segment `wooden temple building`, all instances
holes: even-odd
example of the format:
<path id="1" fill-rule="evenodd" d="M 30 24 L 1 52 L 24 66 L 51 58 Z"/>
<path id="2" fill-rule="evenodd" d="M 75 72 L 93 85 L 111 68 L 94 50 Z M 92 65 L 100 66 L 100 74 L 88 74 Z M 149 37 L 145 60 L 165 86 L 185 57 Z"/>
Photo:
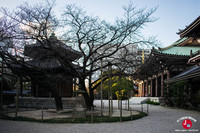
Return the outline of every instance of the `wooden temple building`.
<path id="1" fill-rule="evenodd" d="M 195 65 L 199 65 L 199 61 L 200 55 L 199 57 L 200 45 L 200 17 L 198 17 L 198 18 L 185 28 L 186 29 L 181 30 L 177 33 L 180 37 L 180 39 L 175 42 L 171 45 L 167 47 L 163 48 L 155 49 L 153 48 L 151 53 L 149 57 L 140 68 L 136 70 L 134 74 L 135 78 L 135 79 L 143 81 L 142 82 L 141 89 L 140 93 L 141 92 L 140 96 L 162 97 L 164 97 L 165 86 L 170 83 L 177 81 L 181 78 L 181 74 L 177 77 L 176 76 L 181 73 L 185 72 L 193 66 Z M 191 78 L 194 78 L 195 76 L 199 76 L 199 66 L 198 66 L 194 69 L 198 71 L 192 71 L 196 73 Z M 200 82 L 199 78 L 196 78 L 195 79 L 195 83 Z M 186 77 L 187 77 L 192 75 L 186 75 Z"/>
<path id="2" fill-rule="evenodd" d="M 34 44 L 29 45 L 25 46 L 24 53 L 24 55 L 28 57 L 29 59 L 25 61 L 25 67 L 19 65 L 15 65 L 15 70 L 18 70 L 19 76 L 21 73 L 24 77 L 28 77 L 29 80 L 30 78 L 31 84 L 31 96 L 36 97 L 48 97 L 53 96 L 53 94 L 52 89 L 56 88 L 58 94 L 62 97 L 72 97 L 73 93 L 73 83 L 74 83 L 73 79 L 77 78 L 76 74 L 73 70 L 73 68 L 78 69 L 81 67 L 75 65 L 71 62 L 82 57 L 82 54 L 68 46 L 59 40 L 57 38 L 54 33 L 47 39 L 49 40 L 45 40 L 41 43 L 37 42 Z M 51 47 L 51 49 L 48 48 Z"/>

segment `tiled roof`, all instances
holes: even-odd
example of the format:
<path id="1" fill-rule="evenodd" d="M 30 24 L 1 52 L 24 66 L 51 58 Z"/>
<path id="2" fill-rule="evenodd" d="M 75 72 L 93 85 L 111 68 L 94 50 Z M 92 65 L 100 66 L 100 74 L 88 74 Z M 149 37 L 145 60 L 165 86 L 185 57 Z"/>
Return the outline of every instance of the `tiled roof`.
<path id="1" fill-rule="evenodd" d="M 80 58 L 81 56 L 82 58 L 82 53 L 73 49 L 69 46 L 68 46 L 64 43 L 62 41 L 58 40 L 56 36 L 54 34 L 50 36 L 49 40 L 46 40 L 42 41 L 42 43 L 37 42 L 37 43 L 31 45 L 27 45 L 25 46 L 24 55 L 30 57 L 34 59 L 44 59 L 51 58 L 49 59 L 55 58 L 55 52 L 59 53 L 61 55 L 67 59 L 67 60 L 72 61 Z"/>
<path id="2" fill-rule="evenodd" d="M 137 79 L 144 79 L 147 75 L 147 77 L 150 76 L 150 77 L 164 71 L 166 69 L 171 69 L 175 66 L 182 66 L 186 65 L 187 62 L 190 57 L 190 56 L 183 55 L 179 55 L 171 54 L 161 53 L 157 51 L 152 51 L 151 55 L 149 57 L 141 67 L 134 72 L 134 78 Z"/>
<path id="3" fill-rule="evenodd" d="M 185 37 L 187 34 L 188 33 L 190 32 L 198 26 L 200 25 L 200 16 L 196 19 L 189 25 L 184 29 L 178 32 L 177 34 L 181 35 L 179 36 L 181 37 Z"/>
<path id="4" fill-rule="evenodd" d="M 200 49 L 200 47 L 195 47 L 189 46 L 185 47 L 187 46 L 184 47 L 178 46 L 174 46 L 167 49 L 159 51 L 162 53 L 168 54 L 181 55 L 185 55 L 189 56 L 192 50 L 193 53 L 194 52 L 199 51 Z"/>

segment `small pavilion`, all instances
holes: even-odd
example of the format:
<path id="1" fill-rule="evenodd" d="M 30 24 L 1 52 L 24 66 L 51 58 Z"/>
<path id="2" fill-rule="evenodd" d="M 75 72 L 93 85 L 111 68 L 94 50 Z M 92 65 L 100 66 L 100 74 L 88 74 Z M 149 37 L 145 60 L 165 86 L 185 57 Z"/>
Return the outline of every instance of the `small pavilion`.
<path id="1" fill-rule="evenodd" d="M 25 77 L 31 81 L 31 96 L 36 97 L 49 97 L 53 95 L 52 91 L 51 93 L 52 88 L 56 88 L 58 95 L 62 97 L 72 97 L 73 95 L 73 85 L 75 81 L 73 80 L 78 77 L 73 69 L 77 69 L 76 70 L 80 69 L 80 67 L 72 63 L 73 61 L 82 57 L 82 54 L 68 46 L 59 40 L 57 38 L 54 33 L 48 38 L 50 39 L 42 41 L 42 43 L 37 42 L 34 44 L 29 45 L 25 46 L 24 53 L 24 55 L 28 57 L 28 60 L 25 61 L 24 66 L 18 64 L 14 66 L 14 72 Z"/>

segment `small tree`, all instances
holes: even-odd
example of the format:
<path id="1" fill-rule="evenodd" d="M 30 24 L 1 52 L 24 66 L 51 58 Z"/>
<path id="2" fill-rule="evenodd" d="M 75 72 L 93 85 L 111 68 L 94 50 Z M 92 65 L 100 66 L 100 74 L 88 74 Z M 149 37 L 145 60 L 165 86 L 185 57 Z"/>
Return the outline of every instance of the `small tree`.
<path id="1" fill-rule="evenodd" d="M 119 94 L 118 89 L 119 91 L 119 87 L 121 87 L 120 91 L 121 89 L 123 92 L 123 99 L 127 99 L 127 97 L 128 93 L 132 90 L 133 86 L 132 82 L 128 79 L 126 77 L 122 77 L 121 80 L 120 82 L 120 80 L 118 74 L 119 76 L 119 72 L 116 68 L 115 70 L 113 70 L 112 74 L 112 78 L 109 78 L 109 71 L 105 71 L 103 74 L 103 77 L 107 79 L 103 82 L 103 97 L 104 99 L 108 99 L 108 95 L 110 84 L 111 81 L 112 85 L 111 83 L 112 89 L 112 95 L 113 99 L 117 99 L 118 98 L 117 94 Z M 97 90 L 100 91 L 100 87 L 98 87 Z M 97 81 L 100 82 L 100 81 L 101 80 Z M 121 82 L 121 86 L 120 84 Z"/>

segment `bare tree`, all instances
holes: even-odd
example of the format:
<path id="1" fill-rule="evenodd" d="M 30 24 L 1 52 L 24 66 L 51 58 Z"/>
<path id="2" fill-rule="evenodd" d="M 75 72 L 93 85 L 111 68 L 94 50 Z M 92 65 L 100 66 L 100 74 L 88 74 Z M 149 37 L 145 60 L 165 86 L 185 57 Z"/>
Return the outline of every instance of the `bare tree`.
<path id="1" fill-rule="evenodd" d="M 51 43 L 50 36 L 56 29 L 59 26 L 56 18 L 52 11 L 56 1 L 47 1 L 44 3 L 31 6 L 28 3 L 18 6 L 17 11 L 9 12 L 5 9 L 0 9 L 6 17 L 7 25 L 9 21 L 12 26 L 8 27 L 9 30 L 2 30 L 11 37 L 15 43 L 14 44 L 12 53 L 1 50 L 0 55 L 13 72 L 27 78 L 31 77 L 31 73 L 27 74 L 30 64 L 26 64 L 26 61 L 31 59 L 24 55 L 24 47 L 28 45 L 28 46 L 36 42 L 40 44 L 42 48 L 50 52 L 49 55 L 62 62 L 62 68 L 69 68 L 79 77 L 79 89 L 83 90 L 87 92 L 85 82 L 87 78 L 89 81 L 89 93 L 84 94 L 86 105 L 90 108 L 93 104 L 94 97 L 93 93 L 94 89 L 100 84 L 96 84 L 97 81 L 92 81 L 92 74 L 95 72 L 100 70 L 100 60 L 108 61 L 122 69 L 119 70 L 124 71 L 132 65 L 131 57 L 135 57 L 133 53 L 130 57 L 130 52 L 128 52 L 128 46 L 140 44 L 153 45 L 155 41 L 150 38 L 145 40 L 141 35 L 140 31 L 146 23 L 152 22 L 156 19 L 151 18 L 151 15 L 155 12 L 156 8 L 146 12 L 145 9 L 137 10 L 131 3 L 128 7 L 124 7 L 124 17 L 116 19 L 115 23 L 113 24 L 101 20 L 97 17 L 89 16 L 80 8 L 73 5 L 68 5 L 62 15 L 63 19 L 61 25 L 65 32 L 63 36 L 69 45 L 81 52 L 83 57 L 75 62 L 82 67 L 80 71 L 80 67 L 76 68 L 70 60 L 69 62 L 70 57 L 63 53 L 63 51 L 56 47 Z M 55 80 L 52 71 L 52 75 L 43 70 L 34 66 L 31 67 L 35 67 L 35 72 L 40 73 L 45 76 L 42 78 L 47 78 Z M 58 110 L 62 109 L 62 105 L 61 98 L 56 94 L 55 99 Z M 24 73 L 13 68 L 13 64 L 19 65 L 24 71 Z M 44 55 L 40 54 L 37 58 L 44 58 Z M 103 68 L 107 67 L 109 63 L 104 63 Z M 55 89 L 51 89 L 52 93 L 57 93 Z M 56 88 L 52 86 L 51 88 Z"/>
<path id="2" fill-rule="evenodd" d="M 134 45 L 138 44 L 153 45 L 155 41 L 150 39 L 145 39 L 141 36 L 140 31 L 146 23 L 156 20 L 150 17 L 154 13 L 156 8 L 145 12 L 145 9 L 137 10 L 131 3 L 128 7 L 124 7 L 124 17 L 116 19 L 115 23 L 111 24 L 105 21 L 101 21 L 98 17 L 88 16 L 85 11 L 79 8 L 74 5 L 68 5 L 65 10 L 63 16 L 63 25 L 67 30 L 64 36 L 71 44 L 75 48 L 82 52 L 83 56 L 79 62 L 83 69 L 82 73 L 79 73 L 79 79 L 80 89 L 86 91 L 85 80 L 88 79 L 89 81 L 89 94 L 84 94 L 85 101 L 88 106 L 92 106 L 94 98 L 93 91 L 100 84 L 96 84 L 97 81 L 92 81 L 92 74 L 96 71 L 100 70 L 100 62 L 101 60 L 105 61 L 106 60 L 119 67 L 121 67 L 121 71 L 123 71 L 132 64 L 131 60 L 127 58 L 129 55 L 127 51 L 128 46 L 134 44 Z M 108 65 L 108 63 L 103 63 L 103 68 L 106 68 Z M 121 50 L 122 50 L 121 55 L 115 56 Z"/>
<path id="3" fill-rule="evenodd" d="M 6 20 L 3 26 L 2 33 L 3 33 L 14 41 L 12 49 L 10 53 L 8 50 L 3 50 L 2 46 L 0 52 L 1 57 L 5 62 L 8 67 L 17 75 L 21 77 L 28 78 L 28 79 L 33 78 L 36 80 L 47 79 L 54 81 L 56 80 L 53 71 L 50 73 L 45 71 L 39 67 L 26 62 L 32 59 L 24 54 L 24 49 L 26 46 L 30 46 L 35 43 L 40 44 L 40 48 L 50 53 L 49 56 L 54 57 L 65 62 L 68 66 L 72 64 L 63 57 L 64 55 L 58 53 L 63 53 L 59 47 L 55 46 L 55 42 L 52 43 L 50 35 L 51 35 L 58 25 L 58 22 L 52 12 L 53 8 L 55 5 L 55 1 L 46 1 L 46 2 L 38 4 L 32 6 L 27 3 L 21 4 L 23 5 L 18 6 L 16 11 L 10 12 L 2 7 L 1 11 L 5 16 Z M 61 110 L 63 108 L 61 99 L 56 91 L 55 84 L 51 84 L 49 88 L 51 92 L 54 96 L 56 103 L 57 110 Z M 44 58 L 45 55 L 41 54 L 36 55 L 38 59 Z M 36 73 L 41 75 L 37 77 L 33 75 Z M 33 52 L 29 54 L 34 54 Z"/>

